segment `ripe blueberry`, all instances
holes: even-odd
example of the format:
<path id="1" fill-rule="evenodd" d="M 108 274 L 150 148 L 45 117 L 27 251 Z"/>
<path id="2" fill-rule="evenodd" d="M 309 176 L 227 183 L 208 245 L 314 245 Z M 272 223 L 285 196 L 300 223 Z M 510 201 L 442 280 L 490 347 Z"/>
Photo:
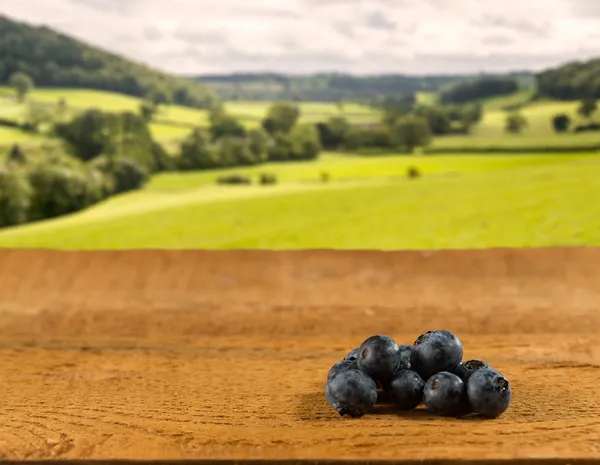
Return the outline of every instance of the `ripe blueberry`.
<path id="1" fill-rule="evenodd" d="M 359 369 L 363 371 L 370 376 L 376 381 L 383 382 L 389 380 L 393 375 L 396 369 L 397 361 L 398 346 L 393 339 L 387 336 L 376 335 L 369 338 L 362 343 L 357 361 Z"/>
<path id="2" fill-rule="evenodd" d="M 485 368 L 490 368 L 488 364 L 482 361 L 476 360 L 470 360 L 459 364 L 457 368 L 454 370 L 454 374 L 460 377 L 466 385 L 469 378 L 478 370 Z"/>
<path id="3" fill-rule="evenodd" d="M 424 387 L 423 394 L 423 400 L 428 410 L 443 416 L 452 416 L 466 413 L 467 406 L 465 386 L 463 382 L 457 375 L 447 372 L 440 372 L 429 378 Z"/>
<path id="4" fill-rule="evenodd" d="M 356 360 L 342 360 L 331 367 L 328 373 L 328 380 L 340 373 L 347 370 L 353 369 L 357 370 L 358 368 Z"/>
<path id="5" fill-rule="evenodd" d="M 329 379 L 326 386 L 326 398 L 330 405 L 342 416 L 347 414 L 353 417 L 360 417 L 369 411 L 373 406 L 377 400 L 377 387 L 374 381 L 366 374 L 360 370 L 350 369 L 341 372 Z"/>
<path id="6" fill-rule="evenodd" d="M 344 358 L 347 360 L 352 360 L 352 359 L 356 360 L 358 357 L 358 356 L 360 349 L 358 348 L 354 349 Z"/>
<path id="7" fill-rule="evenodd" d="M 395 371 L 406 370 L 411 370 L 411 361 L 410 363 L 412 349 L 412 345 L 398 345 L 399 349 L 397 353 L 396 358 L 397 358 Z"/>
<path id="8" fill-rule="evenodd" d="M 410 410 L 415 408 L 422 402 L 423 390 L 425 383 L 421 377 L 416 372 L 409 370 L 399 370 L 394 376 L 385 386 L 385 390 L 390 400 L 394 402 L 399 409 L 404 410 Z"/>
<path id="9" fill-rule="evenodd" d="M 503 413 L 508 407 L 512 397 L 512 393 L 510 385 L 507 379 L 500 373 L 490 368 L 482 368 L 471 375 L 467 383 L 467 392 L 470 405 L 474 413 L 489 417 L 496 417 Z"/>
<path id="10" fill-rule="evenodd" d="M 458 337 L 447 331 L 437 331 L 430 331 L 422 335 L 415 341 L 411 354 L 411 369 L 418 372 L 424 379 L 428 379 L 435 374 L 444 371 L 453 372 L 462 360 L 463 348 L 462 343 Z"/>

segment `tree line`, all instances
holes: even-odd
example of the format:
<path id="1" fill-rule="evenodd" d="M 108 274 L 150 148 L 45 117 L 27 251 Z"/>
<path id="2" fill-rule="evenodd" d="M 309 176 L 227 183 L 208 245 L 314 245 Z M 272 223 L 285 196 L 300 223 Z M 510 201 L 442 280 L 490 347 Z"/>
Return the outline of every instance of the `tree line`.
<path id="1" fill-rule="evenodd" d="M 574 62 L 555 68 L 544 71 L 536 75 L 537 87 L 539 96 L 555 98 L 561 100 L 596 99 L 600 98 L 600 59 L 595 59 L 584 62 Z"/>
<path id="2" fill-rule="evenodd" d="M 181 78 L 157 71 L 147 66 L 135 63 L 113 54 L 98 49 L 67 36 L 57 33 L 46 27 L 35 27 L 0 16 L 0 82 L 6 82 L 13 73 L 21 72 L 27 75 L 40 86 L 49 87 L 88 88 L 118 92 L 139 97 L 147 97 L 158 91 L 165 94 L 170 101 L 182 105 L 200 108 L 209 108 L 214 103 L 215 97 L 212 91 L 206 86 L 189 79 Z"/>

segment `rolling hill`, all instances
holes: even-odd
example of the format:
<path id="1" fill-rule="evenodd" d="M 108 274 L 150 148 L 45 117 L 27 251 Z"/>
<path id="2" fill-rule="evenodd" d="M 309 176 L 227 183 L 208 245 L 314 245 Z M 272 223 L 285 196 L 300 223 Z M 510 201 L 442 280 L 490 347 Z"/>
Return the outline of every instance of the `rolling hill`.
<path id="1" fill-rule="evenodd" d="M 172 96 L 174 103 L 201 108 L 208 108 L 214 100 L 214 95 L 208 87 L 192 80 L 167 74 L 100 49 L 46 27 L 38 27 L 15 21 L 0 15 L 0 84 L 6 82 L 11 74 L 18 71 L 24 72 L 33 78 L 38 87 L 53 87 L 86 88 L 113 91 L 133 96 L 142 97 L 158 89 Z"/>
<path id="2" fill-rule="evenodd" d="M 144 248 L 190 249 L 197 248 L 220 249 L 245 248 L 290 249 L 320 248 L 351 249 L 361 248 L 396 249 L 478 248 L 504 246 L 600 245 L 597 232 L 600 227 L 600 205 L 589 201 L 600 188 L 600 179 L 596 174 L 600 161 L 597 154 L 549 156 L 539 154 L 531 156 L 437 157 L 378 157 L 370 159 L 330 155 L 314 163 L 273 164 L 233 171 L 255 176 L 264 171 L 278 174 L 280 185 L 266 187 L 256 186 L 230 187 L 214 185 L 214 179 L 220 172 L 158 175 L 145 189 L 113 198 L 90 209 L 70 216 L 0 231 L 0 247 L 75 249 L 113 249 Z M 418 166 L 425 176 L 415 180 L 405 179 L 408 166 Z M 331 173 L 331 182 L 319 181 L 322 170 Z"/>

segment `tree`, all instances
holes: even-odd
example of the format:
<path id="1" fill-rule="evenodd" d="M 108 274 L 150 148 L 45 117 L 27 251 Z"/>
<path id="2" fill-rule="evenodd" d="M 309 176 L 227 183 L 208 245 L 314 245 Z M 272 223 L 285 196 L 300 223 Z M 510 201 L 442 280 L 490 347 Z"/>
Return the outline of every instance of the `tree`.
<path id="1" fill-rule="evenodd" d="M 408 153 L 412 153 L 416 147 L 424 147 L 430 144 L 432 138 L 431 131 L 426 119 L 418 116 L 409 115 L 404 117 L 399 118 L 391 129 L 391 136 L 396 145 L 404 148 Z"/>
<path id="2" fill-rule="evenodd" d="M 423 106 L 418 107 L 415 112 L 416 115 L 425 119 L 430 127 L 432 133 L 436 135 L 444 135 L 449 133 L 450 131 L 452 121 L 450 113 L 447 108 L 440 106 Z M 391 124 L 395 124 L 396 120 Z"/>
<path id="3" fill-rule="evenodd" d="M 78 211 L 90 204 L 88 199 L 87 190 L 88 180 L 83 173 L 63 166 L 47 163 L 43 163 L 34 166 L 28 173 L 28 178 L 33 190 L 30 212 L 32 220 L 52 218 Z"/>
<path id="4" fill-rule="evenodd" d="M 14 144 L 10 149 L 8 153 L 6 162 L 7 166 L 11 167 L 16 166 L 22 166 L 26 165 L 28 160 L 26 155 L 21 148 L 19 144 Z"/>
<path id="5" fill-rule="evenodd" d="M 327 149 L 337 149 L 341 146 L 352 127 L 348 121 L 343 116 L 333 116 L 325 123 L 318 123 L 316 127 L 319 134 L 319 138 L 322 146 Z"/>
<path id="6" fill-rule="evenodd" d="M 254 129 L 249 131 L 247 135 L 248 143 L 248 147 L 250 151 L 258 162 L 264 162 L 268 160 L 268 149 L 271 142 L 268 134 L 262 129 Z"/>
<path id="7" fill-rule="evenodd" d="M 592 98 L 586 98 L 581 101 L 577 110 L 577 113 L 581 116 L 585 118 L 589 118 L 596 112 L 597 108 L 597 104 L 596 99 Z"/>
<path id="8" fill-rule="evenodd" d="M 565 113 L 561 113 L 554 116 L 552 120 L 552 124 L 555 132 L 560 133 L 567 132 L 570 126 L 571 122 L 571 118 Z"/>
<path id="9" fill-rule="evenodd" d="M 156 106 L 152 102 L 148 101 L 144 101 L 139 107 L 139 113 L 143 120 L 148 123 L 152 121 L 157 111 Z"/>
<path id="10" fill-rule="evenodd" d="M 108 176 L 111 182 L 112 193 L 117 194 L 139 189 L 145 185 L 149 178 L 149 173 L 143 166 L 131 158 L 123 157 L 113 157 L 109 158 L 103 158 L 100 162 L 95 165 L 101 172 Z"/>
<path id="11" fill-rule="evenodd" d="M 28 214 L 31 202 L 32 190 L 26 178 L 24 178 L 20 172 L 13 170 L 0 168 L 0 227 L 4 227 L 18 225 L 26 222 L 28 218 Z"/>
<path id="12" fill-rule="evenodd" d="M 506 132 L 512 133 L 514 134 L 521 133 L 528 123 L 525 117 L 519 112 L 515 111 L 507 115 L 506 119 L 505 128 Z"/>
<path id="13" fill-rule="evenodd" d="M 297 160 L 313 160 L 317 158 L 321 150 L 321 145 L 318 133 L 314 125 L 296 125 L 290 134 L 293 144 L 290 158 Z"/>
<path id="14" fill-rule="evenodd" d="M 20 102 L 24 101 L 28 93 L 33 89 L 34 85 L 34 81 L 29 75 L 22 72 L 15 72 L 10 76 L 9 80 L 9 84 L 15 91 Z"/>
<path id="15" fill-rule="evenodd" d="M 209 142 L 200 129 L 196 129 L 181 143 L 180 154 L 178 160 L 178 167 L 182 170 L 197 170 L 217 168 L 221 165 L 217 151 L 210 146 Z"/>
<path id="16" fill-rule="evenodd" d="M 242 123 L 234 117 L 227 114 L 223 111 L 218 110 L 218 111 L 211 112 L 210 121 L 211 119 L 211 128 L 210 128 L 213 140 L 216 140 L 225 136 L 244 137 L 246 134 L 246 130 Z"/>
<path id="17" fill-rule="evenodd" d="M 289 133 L 297 122 L 300 116 L 299 106 L 285 103 L 274 103 L 269 109 L 265 118 L 262 123 L 263 128 L 272 135 L 278 132 Z"/>
<path id="18" fill-rule="evenodd" d="M 105 113 L 99 110 L 92 109 L 76 116 L 71 122 L 55 124 L 55 134 L 65 141 L 69 149 L 74 156 L 84 161 L 92 160 L 102 155 L 115 156 L 124 156 L 134 159 L 150 172 L 155 170 L 155 162 L 152 150 L 153 141 L 148 127 L 142 117 L 133 112 L 113 113 Z"/>
<path id="19" fill-rule="evenodd" d="M 217 143 L 217 148 L 220 164 L 222 166 L 236 166 L 253 165 L 258 164 L 260 160 L 255 157 L 253 152 L 250 150 L 249 145 L 245 139 L 241 137 L 227 135 L 220 138 Z"/>

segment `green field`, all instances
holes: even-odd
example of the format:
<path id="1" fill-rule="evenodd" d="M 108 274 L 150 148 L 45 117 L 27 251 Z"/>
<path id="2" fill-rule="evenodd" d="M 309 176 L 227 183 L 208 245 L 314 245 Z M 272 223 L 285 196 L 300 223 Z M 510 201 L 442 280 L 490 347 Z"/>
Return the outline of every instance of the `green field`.
<path id="1" fill-rule="evenodd" d="M 596 132 L 556 134 L 553 130 L 551 120 L 557 113 L 565 113 L 571 116 L 574 124 L 584 123 L 584 120 L 576 114 L 577 102 L 562 102 L 542 101 L 529 103 L 520 111 L 528 121 L 528 125 L 521 134 L 512 135 L 505 132 L 504 127 L 507 113 L 500 109 L 485 110 L 483 120 L 473 129 L 472 134 L 464 136 L 449 136 L 435 138 L 430 149 L 442 151 L 478 150 L 482 151 L 499 149 L 524 150 L 536 149 L 540 150 L 558 148 L 596 147 L 600 146 L 600 133 Z M 505 104 L 511 100 L 505 96 L 504 100 L 499 99 L 488 102 L 491 108 L 495 108 L 501 100 Z"/>
<path id="2" fill-rule="evenodd" d="M 217 186 L 212 182 L 219 173 L 167 174 L 155 177 L 146 189 L 114 198 L 78 214 L 0 232 L 0 247 L 73 249 L 175 248 L 257 248 L 280 249 L 318 248 L 429 249 L 510 246 L 600 245 L 600 204 L 594 201 L 600 188 L 600 156 L 595 154 L 548 156 L 539 154 L 528 156 L 482 156 L 381 157 L 365 158 L 329 155 L 319 162 L 272 165 L 233 171 L 255 175 L 260 172 L 275 172 L 282 182 L 276 186 Z M 417 166 L 426 175 L 414 181 L 403 177 L 408 166 Z M 321 171 L 330 172 L 333 181 L 327 183 L 318 182 Z"/>
<path id="3" fill-rule="evenodd" d="M 72 89 L 34 89 L 29 96 L 30 101 L 55 105 L 62 97 L 66 100 L 68 107 L 73 111 L 80 111 L 90 108 L 96 108 L 106 111 L 138 111 L 141 99 L 112 92 Z M 178 106 L 161 107 L 155 119 L 152 129 L 156 137 L 161 140 L 180 139 L 186 135 L 196 126 L 207 127 L 209 123 L 207 111 Z M 334 103 L 300 102 L 301 121 L 309 123 L 325 121 L 332 116 L 342 115 L 354 124 L 372 123 L 377 122 L 380 117 L 377 110 L 364 105 L 349 103 L 340 108 Z M 257 127 L 265 115 L 270 103 L 266 102 L 228 102 L 225 108 L 249 127 Z M 14 101 L 13 90 L 0 86 L 0 118 L 22 121 L 27 107 Z M 27 137 L 25 133 L 21 137 Z"/>
<path id="4" fill-rule="evenodd" d="M 435 137 L 431 146 L 427 150 L 432 153 L 449 153 L 499 151 L 529 151 L 594 149 L 600 145 L 600 134 L 593 132 L 574 134 L 555 134 L 550 121 L 555 114 L 564 112 L 570 115 L 575 123 L 584 122 L 576 113 L 577 102 L 531 101 L 532 91 L 527 90 L 484 101 L 484 116 L 481 122 L 474 127 L 470 135 L 458 135 Z M 140 104 L 140 99 L 115 93 L 91 90 L 63 89 L 36 89 L 30 94 L 31 101 L 55 104 L 63 96 L 73 112 L 93 107 L 109 111 L 127 110 L 136 111 Z M 209 123 L 207 111 L 177 106 L 162 107 L 150 127 L 155 138 L 172 148 L 196 126 L 207 127 Z M 370 107 L 353 103 L 346 103 L 342 106 L 332 103 L 301 102 L 302 121 L 313 123 L 326 120 L 335 115 L 343 115 L 355 124 L 376 123 L 380 118 L 378 111 Z M 237 101 L 226 103 L 226 108 L 248 127 L 258 127 L 268 108 L 269 102 L 249 102 Z M 14 101 L 13 92 L 9 89 L 0 87 L 0 118 L 19 121 L 23 119 L 27 107 Z M 528 119 L 528 125 L 522 133 L 517 135 L 507 134 L 504 129 L 507 114 L 504 107 L 518 104 L 523 104 L 522 114 Z M 6 147 L 15 142 L 38 142 L 44 139 L 19 130 L 2 128 L 0 132 L 0 147 Z M 436 94 L 429 92 L 418 93 L 418 100 L 426 105 L 436 103 Z"/>

